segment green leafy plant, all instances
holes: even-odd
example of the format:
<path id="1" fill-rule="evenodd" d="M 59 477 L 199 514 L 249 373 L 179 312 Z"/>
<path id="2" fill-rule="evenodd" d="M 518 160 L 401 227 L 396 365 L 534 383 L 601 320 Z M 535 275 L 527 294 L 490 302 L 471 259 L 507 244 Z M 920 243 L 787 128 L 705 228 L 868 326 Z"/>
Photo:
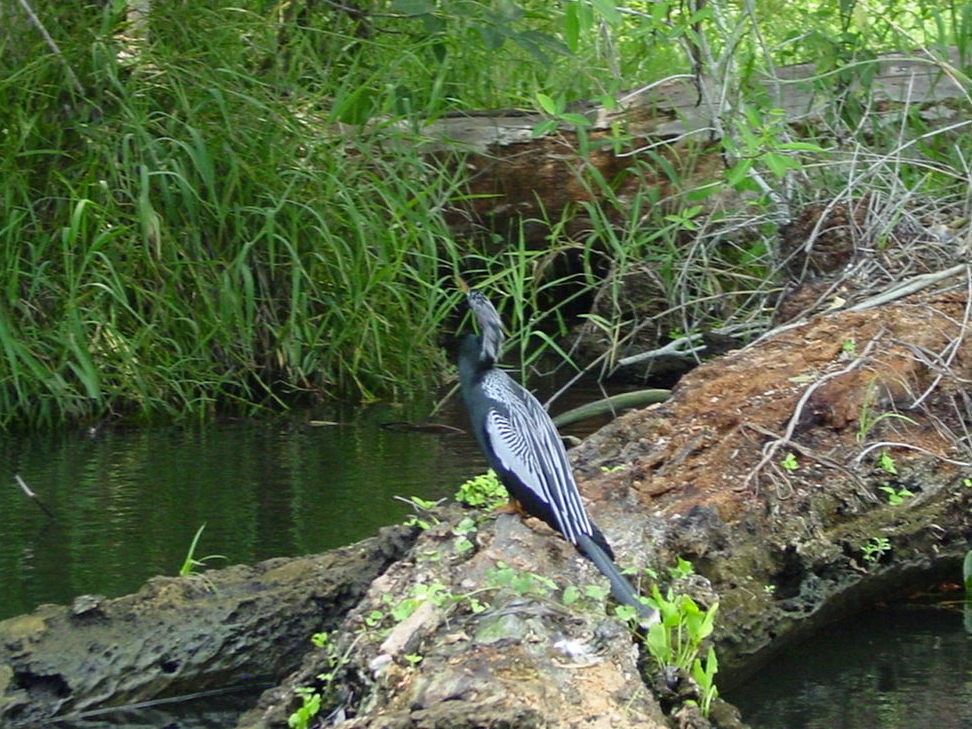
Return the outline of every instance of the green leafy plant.
<path id="1" fill-rule="evenodd" d="M 895 463 L 888 451 L 884 450 L 880 454 L 877 460 L 877 465 L 890 474 L 897 474 Z"/>
<path id="2" fill-rule="evenodd" d="M 904 487 L 899 489 L 889 486 L 880 486 L 879 490 L 885 493 L 889 504 L 895 506 L 902 504 L 906 498 L 912 497 L 915 495 L 911 491 Z"/>
<path id="3" fill-rule="evenodd" d="M 537 124 L 533 129 L 532 133 L 534 137 L 540 137 L 555 131 L 560 124 L 569 125 L 581 130 L 591 126 L 592 121 L 582 114 L 567 111 L 565 99 L 561 96 L 555 99 L 543 93 L 538 92 L 535 97 L 539 106 L 550 118 Z"/>
<path id="4" fill-rule="evenodd" d="M 891 551 L 892 545 L 890 539 L 885 537 L 875 537 L 870 538 L 866 543 L 861 546 L 862 558 L 865 562 L 873 564 L 877 563 L 883 556 Z"/>
<path id="5" fill-rule="evenodd" d="M 318 686 L 312 687 L 308 686 L 295 688 L 295 692 L 302 704 L 294 710 L 288 718 L 288 726 L 292 729 L 308 729 L 312 720 L 318 715 L 325 701 L 332 700 L 335 686 L 340 677 L 340 673 L 350 661 L 350 656 L 361 635 L 357 635 L 344 652 L 340 652 L 328 632 L 318 632 L 311 637 L 311 641 L 317 648 L 325 651 L 327 670 L 317 675 Z"/>
<path id="6" fill-rule="evenodd" d="M 703 716 L 708 716 L 710 712 L 712 701 L 717 697 L 719 693 L 714 681 L 715 675 L 718 670 L 718 663 L 714 647 L 710 646 L 704 660 L 698 657 L 693 660 L 692 669 L 692 675 L 698 685 L 701 695 L 700 708 Z"/>
<path id="7" fill-rule="evenodd" d="M 509 497 L 507 491 L 491 468 L 490 469 L 485 473 L 468 480 L 461 484 L 455 496 L 456 500 L 469 506 L 491 509 L 506 503 Z"/>
<path id="8" fill-rule="evenodd" d="M 202 574 L 197 570 L 205 566 L 208 561 L 220 559 L 224 560 L 228 558 L 223 555 L 209 555 L 198 558 L 195 557 L 195 552 L 202 534 L 205 528 L 206 524 L 204 523 L 197 529 L 190 545 L 183 563 L 179 570 L 180 577 L 195 576 Z"/>
<path id="9" fill-rule="evenodd" d="M 500 561 L 496 567 L 486 573 L 486 584 L 488 588 L 499 589 L 506 589 L 519 595 L 546 598 L 557 588 L 556 582 L 545 576 L 518 570 Z"/>
<path id="10" fill-rule="evenodd" d="M 302 702 L 300 706 L 292 712 L 288 718 L 288 726 L 291 729 L 308 729 L 310 722 L 320 711 L 322 700 L 321 694 L 317 691 L 309 687 L 296 687 L 295 692 Z"/>
<path id="11" fill-rule="evenodd" d="M 694 566 L 690 561 L 678 556 L 676 559 L 676 565 L 673 567 L 669 567 L 666 571 L 671 580 L 680 580 L 695 574 Z"/>
<path id="12" fill-rule="evenodd" d="M 470 537 L 476 533 L 478 528 L 475 519 L 469 517 L 465 517 L 453 528 L 452 532 L 455 537 L 454 548 L 456 552 L 461 554 L 473 550 L 475 546 Z"/>
<path id="13" fill-rule="evenodd" d="M 464 594 L 457 594 L 450 591 L 440 581 L 427 584 L 413 584 L 407 595 L 400 598 L 390 594 L 383 595 L 381 599 L 385 607 L 384 610 L 375 609 L 368 615 L 364 617 L 364 623 L 369 628 L 387 627 L 389 623 L 397 624 L 411 616 L 424 602 L 445 609 L 459 605 L 465 606 L 473 613 L 480 613 L 486 608 L 476 595 L 480 590 Z"/>
<path id="14" fill-rule="evenodd" d="M 411 505 L 414 509 L 415 513 L 407 517 L 404 523 L 407 526 L 416 526 L 425 531 L 441 522 L 432 512 L 441 502 L 427 500 L 414 496 L 407 498 L 395 496 L 395 499 Z"/>
<path id="15" fill-rule="evenodd" d="M 691 672 L 692 662 L 697 658 L 702 641 L 711 634 L 718 609 L 718 603 L 714 604 L 704 611 L 688 595 L 675 595 L 670 589 L 664 596 L 655 584 L 651 601 L 659 611 L 662 620 L 650 628 L 645 639 L 645 644 L 660 669 L 671 666 Z"/>
<path id="16" fill-rule="evenodd" d="M 791 452 L 789 452 L 781 459 L 780 464 L 785 470 L 792 472 L 800 468 L 796 456 Z"/>

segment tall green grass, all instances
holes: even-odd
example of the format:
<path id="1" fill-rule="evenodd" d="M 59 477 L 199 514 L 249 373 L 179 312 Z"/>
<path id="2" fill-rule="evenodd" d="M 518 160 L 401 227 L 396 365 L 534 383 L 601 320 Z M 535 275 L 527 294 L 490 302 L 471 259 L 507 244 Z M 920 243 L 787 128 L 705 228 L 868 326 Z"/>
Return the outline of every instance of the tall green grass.
<path id="1" fill-rule="evenodd" d="M 21 56 L 34 59 L 12 73 L 0 73 L 0 104 L 4 108 L 0 146 L 0 426 L 47 425 L 113 414 L 150 418 L 191 415 L 205 419 L 218 410 L 247 411 L 303 396 L 362 399 L 402 396 L 434 386 L 446 365 L 435 337 L 459 296 L 446 282 L 457 254 L 440 213 L 461 188 L 461 180 L 422 155 L 421 142 L 393 124 L 366 130 L 336 127 L 323 96 L 298 104 L 267 77 L 258 77 L 259 59 L 245 59 L 247 31 L 256 39 L 262 27 L 227 11 L 193 14 L 193 26 L 174 16 L 129 67 L 119 63 L 107 18 L 102 33 L 63 50 L 86 90 L 84 99 L 66 94 L 63 63 L 39 44 Z"/>
<path id="2" fill-rule="evenodd" d="M 742 94 L 753 71 L 818 55 L 822 71 L 895 44 L 957 42 L 967 58 L 969 15 L 959 4 L 919 2 L 920 15 L 890 12 L 867 25 L 852 9 L 816 2 L 780 13 L 752 4 L 707 3 L 697 17 L 681 2 L 617 8 L 609 3 L 383 2 L 361 14 L 339 4 L 229 2 L 153 4 L 145 43 L 127 41 L 124 3 L 77 5 L 36 0 L 37 11 L 63 55 L 57 55 L 23 16 L 6 9 L 7 28 L 0 31 L 0 427 L 55 424 L 116 414 L 147 419 L 247 412 L 300 399 L 401 397 L 437 384 L 447 366 L 438 338 L 460 299 L 449 278 L 458 268 L 500 302 L 525 369 L 544 351 L 563 352 L 568 310 L 609 271 L 614 287 L 632 267 L 650 267 L 666 305 L 658 328 L 689 332 L 763 319 L 773 289 L 772 233 L 765 190 L 740 188 L 758 198 L 744 213 L 695 214 L 705 197 L 738 184 L 727 177 L 693 189 L 666 155 L 647 153 L 625 175 L 651 166 L 668 175 L 673 193 L 663 199 L 646 184 L 632 194 L 617 195 L 620 183 L 581 165 L 591 201 L 582 205 L 591 230 L 572 239 L 564 234 L 572 208 L 552 216 L 548 249 L 530 251 L 522 236 L 499 252 L 484 253 L 451 238 L 442 212 L 464 195 L 463 166 L 425 153 L 420 125 L 451 110 L 536 103 L 538 90 L 561 101 L 607 94 L 691 68 L 686 49 L 703 36 L 712 58 L 726 60 L 724 84 Z M 774 127 L 771 149 L 733 147 L 731 137 L 748 123 L 742 112 L 767 102 L 754 99 L 726 111 L 726 151 L 757 169 L 789 198 L 850 189 L 844 165 L 796 164 L 774 179 L 781 155 L 796 155 Z M 960 137 L 919 129 L 914 162 L 881 150 L 888 163 L 869 166 L 911 192 L 943 192 L 953 200 L 970 152 Z M 565 289 L 560 261 L 567 257 L 583 264 Z M 600 322 L 611 337 L 624 335 L 623 306 L 613 321 Z M 860 133 L 838 118 L 834 138 Z M 820 83 L 841 81 L 824 72 Z"/>

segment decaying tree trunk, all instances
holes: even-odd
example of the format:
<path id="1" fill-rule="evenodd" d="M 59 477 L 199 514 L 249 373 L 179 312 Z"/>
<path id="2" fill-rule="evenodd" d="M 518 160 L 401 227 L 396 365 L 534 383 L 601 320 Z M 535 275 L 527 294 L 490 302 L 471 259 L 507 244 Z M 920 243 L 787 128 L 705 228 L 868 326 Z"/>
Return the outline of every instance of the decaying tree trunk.
<path id="1" fill-rule="evenodd" d="M 679 75 L 623 95 L 614 109 L 591 105 L 570 111 L 582 112 L 591 122 L 582 145 L 572 127 L 565 126 L 557 133 L 534 139 L 532 130 L 545 119 L 539 114 L 517 111 L 449 115 L 422 128 L 422 137 L 432 142 L 425 147 L 447 155 L 465 151 L 462 161 L 470 179 L 468 197 L 448 215 L 450 226 L 459 233 L 472 232 L 483 226 L 502 232 L 515 229 L 529 242 L 545 244 L 549 230 L 538 221 L 558 221 L 565 211 L 585 202 L 597 202 L 600 186 L 589 182 L 596 177 L 610 181 L 618 198 L 624 199 L 638 189 L 655 188 L 660 199 L 719 180 L 725 175 L 725 150 L 713 143 L 724 131 L 719 120 L 741 115 L 724 94 L 717 79 Z M 961 54 L 952 47 L 947 60 L 937 60 L 921 50 L 909 55 L 890 53 L 878 57 L 843 89 L 866 107 L 869 120 L 874 126 L 898 130 L 905 115 L 916 111 L 929 127 L 964 126 L 970 94 L 958 71 Z M 815 136 L 829 136 L 824 120 L 833 111 L 835 89 L 818 84 L 818 70 L 812 62 L 781 67 L 752 79 L 767 108 L 781 109 L 782 119 L 794 129 L 813 130 Z M 574 235 L 590 229 L 590 220 L 578 212 L 572 215 L 560 235 Z M 869 79 L 865 88 L 859 79 L 866 73 Z M 640 165 L 637 174 L 624 174 Z"/>
<path id="2" fill-rule="evenodd" d="M 592 512 L 625 565 L 650 566 L 661 576 L 678 556 L 692 560 L 699 574 L 675 584 L 704 605 L 719 601 L 718 647 L 724 678 L 750 667 L 759 653 L 788 644 L 835 618 L 947 570 L 955 577 L 972 537 L 972 441 L 969 272 L 956 288 L 917 295 L 870 310 L 823 315 L 700 367 L 683 379 L 670 402 L 624 415 L 571 452 Z M 706 726 L 689 705 L 680 705 L 679 688 L 660 678 L 647 687 L 641 677 L 637 645 L 596 596 L 569 602 L 564 595 L 603 582 L 592 566 L 546 527 L 510 516 L 482 522 L 474 535 L 457 528 L 458 517 L 453 517 L 423 534 L 412 553 L 376 581 L 333 638 L 333 650 L 309 654 L 303 667 L 241 720 L 240 728 L 279 727 L 296 707 L 294 687 L 313 687 L 325 696 L 323 725 L 345 727 L 666 727 L 665 710 L 675 711 L 674 726 Z M 883 487 L 913 493 L 892 506 Z M 720 707 L 718 726 L 733 726 L 731 713 Z"/>
<path id="3" fill-rule="evenodd" d="M 313 633 L 335 627 L 389 563 L 401 558 L 413 542 L 410 529 L 386 528 L 376 537 L 323 555 L 290 559 L 274 559 L 251 566 L 236 566 L 192 578 L 153 578 L 136 594 L 111 600 L 82 595 L 71 607 L 44 605 L 32 613 L 0 622 L 0 727 L 46 727 L 54 717 L 74 717 L 116 706 L 252 683 L 257 686 L 268 677 L 284 675 L 298 665 Z"/>
<path id="4" fill-rule="evenodd" d="M 673 584 L 703 605 L 720 602 L 716 641 L 724 678 L 753 665 L 760 654 L 808 634 L 821 624 L 945 569 L 955 577 L 972 537 L 972 407 L 971 280 L 967 271 L 939 287 L 862 310 L 822 314 L 699 367 L 682 380 L 670 401 L 622 416 L 571 452 L 592 515 L 608 536 L 623 565 L 652 568 L 667 588 L 667 569 L 679 555 L 692 561 L 698 574 Z M 472 514 L 452 506 L 412 546 L 400 530 L 318 558 L 279 560 L 226 572 L 244 572 L 241 582 L 213 573 L 216 592 L 188 580 L 156 579 L 134 596 L 69 609 L 49 607 L 0 624 L 0 721 L 6 726 L 37 726 L 54 717 L 143 699 L 237 683 L 243 674 L 274 674 L 291 668 L 299 645 L 308 649 L 301 666 L 240 719 L 239 727 L 283 727 L 301 701 L 294 689 L 307 686 L 323 696 L 318 725 L 348 727 L 618 727 L 707 726 L 684 700 L 694 689 L 683 677 L 662 675 L 639 653 L 638 644 L 605 605 L 607 590 L 599 573 L 562 539 L 535 520 Z M 306 640 L 315 631 L 334 628 L 327 646 L 313 649 Z M 733 726 L 731 711 L 717 705 L 717 726 Z M 883 488 L 912 493 L 891 505 Z"/>

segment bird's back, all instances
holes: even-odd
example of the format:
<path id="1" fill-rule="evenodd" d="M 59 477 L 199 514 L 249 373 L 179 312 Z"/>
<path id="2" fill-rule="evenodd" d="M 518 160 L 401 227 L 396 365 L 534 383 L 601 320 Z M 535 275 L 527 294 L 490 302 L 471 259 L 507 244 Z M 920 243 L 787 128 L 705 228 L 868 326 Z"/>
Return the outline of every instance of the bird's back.
<path id="1" fill-rule="evenodd" d="M 540 518 L 562 534 L 576 546 L 579 534 L 587 534 L 610 555 L 611 551 L 605 539 L 586 514 L 559 434 L 546 412 L 533 395 L 503 371 L 491 366 L 478 368 L 472 364 L 471 353 L 479 350 L 476 342 L 464 342 L 463 346 L 468 355 L 464 366 L 462 353 L 460 357 L 460 375 L 464 397 L 476 437 L 490 464 L 506 487 L 511 496 L 521 503 L 526 512 Z"/>

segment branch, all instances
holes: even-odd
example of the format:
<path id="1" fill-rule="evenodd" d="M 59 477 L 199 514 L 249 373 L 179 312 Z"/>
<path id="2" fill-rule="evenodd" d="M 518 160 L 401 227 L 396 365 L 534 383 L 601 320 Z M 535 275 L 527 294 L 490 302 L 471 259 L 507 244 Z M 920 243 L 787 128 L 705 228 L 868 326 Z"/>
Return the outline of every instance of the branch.
<path id="1" fill-rule="evenodd" d="M 78 78 L 71 67 L 67 59 L 46 29 L 39 18 L 30 5 L 28 0 L 18 0 L 19 4 L 27 15 L 32 24 L 37 28 L 45 42 L 51 50 L 62 62 L 69 79 L 79 95 L 85 96 L 85 91 Z"/>

